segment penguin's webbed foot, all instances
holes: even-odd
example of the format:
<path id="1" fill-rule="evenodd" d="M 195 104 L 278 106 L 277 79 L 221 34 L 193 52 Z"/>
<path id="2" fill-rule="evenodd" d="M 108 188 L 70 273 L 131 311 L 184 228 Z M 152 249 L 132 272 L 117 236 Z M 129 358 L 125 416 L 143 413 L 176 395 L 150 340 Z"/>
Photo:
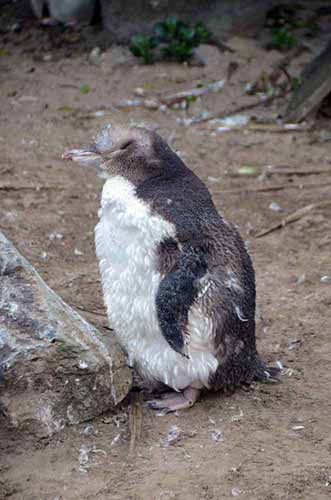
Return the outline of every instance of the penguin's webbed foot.
<path id="1" fill-rule="evenodd" d="M 192 407 L 197 400 L 200 394 L 201 390 L 191 387 L 187 387 L 184 391 L 180 393 L 176 392 L 169 392 L 162 395 L 160 399 L 151 400 L 147 403 L 149 407 L 154 410 L 161 410 L 165 413 L 168 413 Z"/>

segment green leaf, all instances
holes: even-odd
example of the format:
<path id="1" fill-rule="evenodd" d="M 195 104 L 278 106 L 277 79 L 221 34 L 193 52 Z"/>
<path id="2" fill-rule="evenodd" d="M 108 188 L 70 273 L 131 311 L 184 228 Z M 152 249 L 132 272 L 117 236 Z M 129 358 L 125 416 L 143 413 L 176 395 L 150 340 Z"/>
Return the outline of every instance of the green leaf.
<path id="1" fill-rule="evenodd" d="M 168 33 L 169 34 L 173 36 L 175 35 L 178 27 L 178 22 L 179 24 L 178 18 L 175 16 L 169 16 L 164 22 L 163 24 L 165 29 Z"/>
<path id="2" fill-rule="evenodd" d="M 180 27 L 180 28 L 178 31 L 178 37 L 181 41 L 185 41 L 186 42 L 191 43 L 194 41 L 195 35 L 195 31 L 191 28 L 187 26 L 184 25 Z"/>
<path id="3" fill-rule="evenodd" d="M 143 57 L 145 64 L 149 64 L 153 63 L 154 59 L 153 50 L 157 44 L 156 39 L 148 35 L 142 34 L 137 34 L 132 37 L 131 42 L 130 51 L 137 57 Z"/>
<path id="4" fill-rule="evenodd" d="M 238 173 L 242 175 L 252 175 L 256 174 L 257 170 L 256 167 L 248 165 L 244 165 L 246 166 L 243 166 L 238 169 Z"/>
<path id="5" fill-rule="evenodd" d="M 165 41 L 169 40 L 169 34 L 167 30 L 162 22 L 160 22 L 155 24 L 153 29 L 153 33 L 155 37 L 158 41 Z"/>
<path id="6" fill-rule="evenodd" d="M 66 113 L 72 113 L 76 110 L 75 109 L 69 106 L 65 105 L 58 108 L 58 112 L 59 111 Z"/>
<path id="7" fill-rule="evenodd" d="M 81 94 L 89 94 L 87 93 L 91 92 L 91 87 L 89 85 L 85 84 L 84 84 L 80 86 L 79 90 Z"/>
<path id="8" fill-rule="evenodd" d="M 3 48 L 0 48 L 0 56 L 9 56 L 10 54 L 10 53 L 7 49 Z"/>
<path id="9" fill-rule="evenodd" d="M 201 22 L 197 22 L 195 26 L 195 31 L 196 39 L 198 43 L 205 42 L 209 41 L 212 36 L 211 32 L 209 32 L 205 25 Z"/>

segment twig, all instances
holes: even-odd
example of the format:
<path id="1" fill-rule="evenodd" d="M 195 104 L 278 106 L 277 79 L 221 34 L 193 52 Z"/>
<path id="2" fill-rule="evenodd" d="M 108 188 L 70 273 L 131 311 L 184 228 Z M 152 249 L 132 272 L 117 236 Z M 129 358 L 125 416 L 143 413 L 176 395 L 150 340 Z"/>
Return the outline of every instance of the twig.
<path id="1" fill-rule="evenodd" d="M 260 232 L 254 237 L 259 238 L 271 233 L 283 227 L 299 220 L 306 215 L 316 209 L 331 206 L 331 201 L 327 201 L 329 202 L 314 203 L 301 208 L 290 214 L 283 219 L 279 222 Z"/>
<path id="2" fill-rule="evenodd" d="M 298 169 L 292 168 L 285 166 L 275 166 L 267 167 L 262 168 L 256 167 L 256 173 L 250 173 L 248 177 L 257 177 L 264 174 L 268 177 L 271 177 L 272 175 L 295 176 L 295 175 L 299 176 L 322 175 L 322 174 L 331 175 L 331 168 L 307 169 Z M 239 172 L 229 172 L 226 174 L 230 177 L 239 177 L 243 178 L 245 176 Z"/>
<path id="3" fill-rule="evenodd" d="M 312 124 L 308 126 L 304 124 L 282 124 L 280 125 L 276 123 L 251 123 L 244 129 L 259 132 L 278 133 L 305 132 L 311 130 Z"/>
<path id="4" fill-rule="evenodd" d="M 4 168 L 0 170 L 0 175 L 2 175 L 12 172 L 13 168 L 14 167 L 9 166 L 8 167 L 4 167 Z"/>
<path id="5" fill-rule="evenodd" d="M 314 189 L 312 188 L 326 187 L 331 185 L 331 183 L 326 183 L 304 184 L 296 184 L 292 183 L 290 184 L 283 184 L 268 186 L 263 186 L 255 188 L 236 188 L 227 190 L 223 190 L 220 194 L 227 193 L 237 193 L 260 192 L 269 192 L 278 191 L 286 189 L 305 189 L 309 188 Z"/>
<path id="6" fill-rule="evenodd" d="M 162 97 L 159 99 L 162 104 L 171 105 L 182 101 L 190 97 L 199 97 L 208 93 L 216 92 L 222 89 L 226 83 L 226 79 L 221 79 L 223 80 L 216 81 L 212 83 L 205 86 L 186 90 L 170 95 Z"/>
<path id="7" fill-rule="evenodd" d="M 37 185 L 33 186 L 23 185 L 13 186 L 15 185 L 10 185 L 0 184 L 0 190 L 7 191 L 28 191 L 53 190 L 58 190 L 62 189 L 61 187 L 57 186 L 47 186 Z"/>
<path id="8" fill-rule="evenodd" d="M 141 435 L 143 414 L 142 404 L 141 397 L 141 393 L 137 392 L 132 392 L 130 396 L 129 417 L 130 441 L 129 454 L 132 454 L 135 449 L 136 444 Z"/>
<path id="9" fill-rule="evenodd" d="M 239 114 L 259 106 L 271 103 L 276 97 L 282 97 L 280 96 L 271 96 L 263 100 L 259 99 L 249 104 L 243 105 L 229 111 L 223 111 L 219 112 L 206 116 L 197 117 L 192 123 L 194 125 L 210 121 L 216 119 L 221 119 L 231 115 Z"/>

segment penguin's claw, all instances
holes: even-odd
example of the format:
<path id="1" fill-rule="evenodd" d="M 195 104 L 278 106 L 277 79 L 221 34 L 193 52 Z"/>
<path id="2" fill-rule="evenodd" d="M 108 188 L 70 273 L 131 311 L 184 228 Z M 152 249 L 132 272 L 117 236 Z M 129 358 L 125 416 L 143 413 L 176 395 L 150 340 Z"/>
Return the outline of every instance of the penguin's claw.
<path id="1" fill-rule="evenodd" d="M 161 410 L 165 413 L 176 412 L 174 411 L 185 409 L 192 407 L 198 398 L 200 393 L 200 389 L 196 389 L 191 387 L 187 387 L 182 393 L 170 392 L 162 395 L 160 399 L 156 399 L 152 400 L 147 403 L 149 407 L 154 410 Z"/>

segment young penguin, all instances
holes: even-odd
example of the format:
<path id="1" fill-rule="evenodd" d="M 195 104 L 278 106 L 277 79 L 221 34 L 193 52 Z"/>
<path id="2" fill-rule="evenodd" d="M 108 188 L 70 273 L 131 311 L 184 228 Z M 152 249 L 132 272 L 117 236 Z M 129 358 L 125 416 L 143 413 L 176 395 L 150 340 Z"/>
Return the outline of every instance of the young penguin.
<path id="1" fill-rule="evenodd" d="M 217 390 L 232 390 L 241 383 L 272 378 L 271 370 L 267 368 L 257 353 L 255 337 L 255 281 L 251 259 L 236 228 L 218 214 L 208 190 L 204 184 L 183 162 L 156 133 L 141 129 L 126 129 L 109 126 L 100 133 L 91 149 L 66 151 L 63 158 L 87 165 L 94 165 L 102 168 L 109 174 L 102 191 L 100 219 L 95 231 L 96 250 L 102 279 L 104 298 L 110 324 L 127 354 L 129 365 L 134 367 L 150 387 L 156 388 L 161 382 L 174 391 L 149 403 L 152 408 L 170 411 L 191 407 L 197 399 L 202 389 Z"/>

